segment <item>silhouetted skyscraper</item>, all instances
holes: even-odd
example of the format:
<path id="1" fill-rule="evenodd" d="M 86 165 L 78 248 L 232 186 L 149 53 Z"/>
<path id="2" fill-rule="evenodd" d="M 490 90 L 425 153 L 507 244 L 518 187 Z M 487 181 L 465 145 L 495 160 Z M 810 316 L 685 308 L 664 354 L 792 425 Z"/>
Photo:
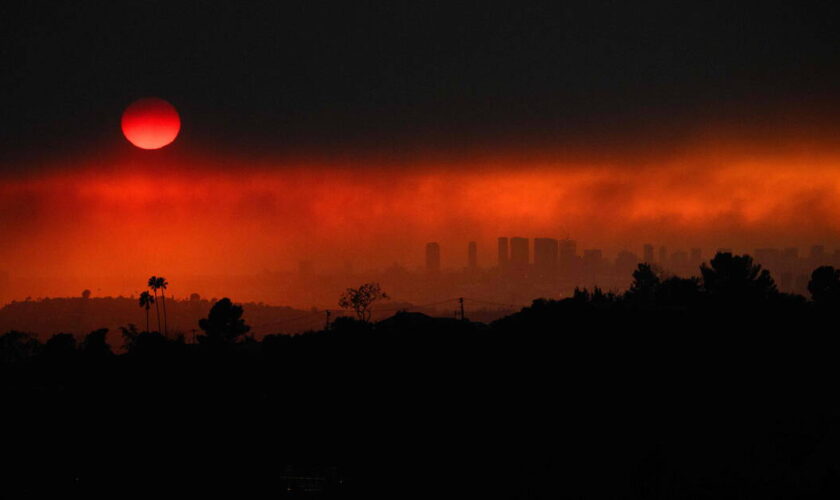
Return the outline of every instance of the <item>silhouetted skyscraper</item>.
<path id="1" fill-rule="evenodd" d="M 576 246 L 576 241 L 569 239 L 563 239 L 558 242 L 558 258 L 560 271 L 565 278 L 569 279 L 573 278 L 572 274 L 576 269 L 576 261 L 577 257 Z"/>
<path id="2" fill-rule="evenodd" d="M 432 275 L 439 274 L 441 261 L 440 256 L 440 245 L 436 242 L 431 242 L 426 244 L 426 256 L 425 261 L 427 274 Z"/>
<path id="3" fill-rule="evenodd" d="M 659 261 L 660 266 L 664 267 L 668 264 L 668 260 L 667 249 L 665 246 L 660 246 L 659 249 Z"/>
<path id="4" fill-rule="evenodd" d="M 498 237 L 498 266 L 503 269 L 508 267 L 509 260 L 509 243 L 507 237 Z"/>
<path id="5" fill-rule="evenodd" d="M 476 241 L 472 241 L 468 243 L 468 269 L 472 271 L 476 270 L 478 268 L 477 245 Z"/>
<path id="6" fill-rule="evenodd" d="M 563 239 L 558 241 L 558 251 L 560 260 L 566 260 L 573 261 L 576 256 L 576 241 L 569 239 Z"/>
<path id="7" fill-rule="evenodd" d="M 510 261 L 511 267 L 521 270 L 526 269 L 530 262 L 529 240 L 527 238 L 517 237 L 510 238 Z"/>
<path id="8" fill-rule="evenodd" d="M 654 263 L 654 248 L 652 244 L 645 244 L 643 250 L 643 259 L 645 263 L 652 264 Z"/>
<path id="9" fill-rule="evenodd" d="M 628 278 L 636 268 L 639 260 L 637 255 L 627 250 L 621 250 L 617 255 L 615 262 L 615 269 L 617 273 Z"/>
<path id="10" fill-rule="evenodd" d="M 583 253 L 582 262 L 583 271 L 584 271 L 586 279 L 591 280 L 596 280 L 600 278 L 605 263 L 603 257 L 603 253 L 601 249 L 585 249 Z"/>
<path id="11" fill-rule="evenodd" d="M 557 272 L 558 252 L 558 240 L 551 238 L 534 238 L 534 266 L 537 273 L 542 276 L 553 276 Z"/>

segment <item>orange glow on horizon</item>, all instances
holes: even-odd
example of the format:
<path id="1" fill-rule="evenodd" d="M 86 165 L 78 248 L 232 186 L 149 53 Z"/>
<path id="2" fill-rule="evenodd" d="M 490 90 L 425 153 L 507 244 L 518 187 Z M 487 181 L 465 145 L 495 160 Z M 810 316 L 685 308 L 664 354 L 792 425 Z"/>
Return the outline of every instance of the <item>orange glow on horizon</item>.
<path id="1" fill-rule="evenodd" d="M 192 165 L 134 164 L 107 169 L 81 168 L 37 172 L 0 182 L 1 224 L 7 241 L 0 246 L 1 269 L 18 276 L 123 276 L 129 283 L 151 273 L 165 274 L 175 284 L 179 276 L 255 273 L 295 269 L 299 260 L 312 260 L 319 269 L 337 269 L 349 260 L 356 269 L 383 268 L 397 261 L 410 268 L 421 264 L 424 242 L 440 241 L 445 265 L 457 269 L 466 262 L 466 242 L 478 241 L 481 265 L 493 266 L 496 236 L 571 237 L 579 241 L 579 248 L 603 248 L 608 256 L 626 248 L 639 253 L 642 243 L 664 244 L 674 249 L 731 247 L 748 251 L 761 246 L 804 246 L 816 243 L 840 246 L 840 155 L 831 153 L 774 155 L 708 153 L 700 149 L 645 165 L 637 163 L 566 161 L 548 156 L 520 162 L 502 157 L 450 164 L 357 167 L 312 164 L 256 165 L 234 169 L 196 160 Z M 109 289 L 111 293 L 130 293 L 135 290 Z"/>

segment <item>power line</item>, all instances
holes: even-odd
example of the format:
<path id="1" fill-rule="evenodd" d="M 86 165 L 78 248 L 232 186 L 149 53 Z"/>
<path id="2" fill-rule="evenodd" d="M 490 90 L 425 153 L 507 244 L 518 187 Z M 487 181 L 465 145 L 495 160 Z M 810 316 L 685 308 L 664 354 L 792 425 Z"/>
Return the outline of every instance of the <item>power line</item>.
<path id="1" fill-rule="evenodd" d="M 464 301 L 516 309 L 527 306 L 517 304 L 503 303 L 467 297 L 456 297 L 430 303 L 420 304 L 410 304 L 408 305 L 374 309 L 374 312 L 385 312 L 405 310 L 412 310 L 422 309 L 454 302 L 457 302 L 463 312 Z M 347 316 L 352 316 L 352 313 L 344 309 L 321 309 L 316 311 L 312 311 L 296 317 L 263 323 L 263 326 L 277 326 L 292 323 L 319 315 L 326 314 L 329 316 L 335 312 L 336 317 Z M 464 314 L 462 311 L 461 315 L 463 318 Z"/>

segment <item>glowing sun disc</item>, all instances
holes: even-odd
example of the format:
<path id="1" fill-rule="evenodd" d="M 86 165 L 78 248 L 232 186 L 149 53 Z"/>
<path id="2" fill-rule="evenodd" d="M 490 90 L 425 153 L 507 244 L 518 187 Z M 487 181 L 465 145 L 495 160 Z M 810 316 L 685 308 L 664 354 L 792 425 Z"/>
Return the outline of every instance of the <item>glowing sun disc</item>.
<path id="1" fill-rule="evenodd" d="M 149 97 L 137 100 L 127 107 L 123 113 L 121 123 L 123 133 L 127 140 L 139 148 L 150 150 L 159 149 L 173 142 L 179 133 L 181 124 L 178 112 L 168 101 L 155 97 Z"/>

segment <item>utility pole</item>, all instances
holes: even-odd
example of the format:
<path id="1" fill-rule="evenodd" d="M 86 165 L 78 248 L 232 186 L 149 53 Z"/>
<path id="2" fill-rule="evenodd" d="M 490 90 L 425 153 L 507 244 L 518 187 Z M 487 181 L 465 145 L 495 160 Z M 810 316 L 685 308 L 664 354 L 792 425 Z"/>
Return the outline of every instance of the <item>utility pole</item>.
<path id="1" fill-rule="evenodd" d="M 329 309 L 325 310 L 326 316 L 325 330 L 329 330 L 330 324 L 330 319 L 331 313 Z"/>
<path id="2" fill-rule="evenodd" d="M 459 300 L 460 308 L 460 312 L 461 320 L 463 321 L 465 320 L 464 305 L 464 299 L 465 298 L 461 297 L 457 300 Z"/>

